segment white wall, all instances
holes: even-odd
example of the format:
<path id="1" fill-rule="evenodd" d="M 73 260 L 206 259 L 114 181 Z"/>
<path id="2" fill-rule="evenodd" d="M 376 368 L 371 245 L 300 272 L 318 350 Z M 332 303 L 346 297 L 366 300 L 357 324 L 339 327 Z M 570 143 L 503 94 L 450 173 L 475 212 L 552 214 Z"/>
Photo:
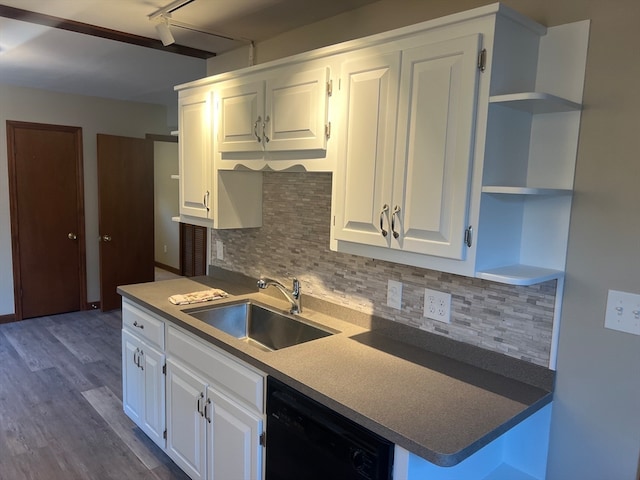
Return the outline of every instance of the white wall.
<path id="1" fill-rule="evenodd" d="M 178 142 L 169 142 L 155 141 L 154 146 L 154 202 L 155 206 L 154 217 L 155 261 L 164 265 L 178 269 L 180 265 L 179 238 L 179 223 L 170 219 L 179 215 L 179 197 L 178 180 L 172 179 L 171 175 L 178 175 Z"/>
<path id="2" fill-rule="evenodd" d="M 640 2 L 633 0 L 600 1 L 592 0 L 503 0 L 505 4 L 548 26 L 591 19 L 591 28 L 584 96 L 585 108 L 583 112 L 576 172 L 563 311 L 561 323 L 557 377 L 547 478 L 551 480 L 637 480 L 640 448 L 640 337 L 604 329 L 604 312 L 608 288 L 640 294 L 640 159 L 640 133 L 638 118 L 640 110 L 640 27 Z M 492 3 L 488 0 L 382 0 L 376 3 L 279 36 L 256 45 L 256 64 L 320 47 Z M 207 72 L 213 74 L 247 65 L 245 53 L 232 53 L 208 60 Z"/>
<path id="3" fill-rule="evenodd" d="M 14 306 L 11 247 L 6 138 L 6 121 L 10 120 L 83 127 L 83 145 L 87 274 L 87 301 L 92 302 L 100 300 L 99 285 L 98 204 L 97 187 L 97 162 L 96 137 L 97 133 L 143 138 L 147 133 L 168 134 L 166 109 L 161 106 L 55 93 L 0 84 L 0 273 L 0 315 L 14 314 Z"/>

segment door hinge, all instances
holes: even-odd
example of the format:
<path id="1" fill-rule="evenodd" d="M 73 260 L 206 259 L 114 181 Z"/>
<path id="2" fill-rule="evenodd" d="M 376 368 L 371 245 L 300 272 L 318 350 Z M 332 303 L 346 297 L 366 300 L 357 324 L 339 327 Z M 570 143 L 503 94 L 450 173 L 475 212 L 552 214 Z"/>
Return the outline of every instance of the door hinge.
<path id="1" fill-rule="evenodd" d="M 472 237 L 473 231 L 472 226 L 470 226 L 465 230 L 464 237 L 464 243 L 470 248 L 472 245 Z"/>
<path id="2" fill-rule="evenodd" d="M 329 139 L 331 135 L 331 122 L 328 122 L 325 127 L 325 134 L 327 139 Z"/>
<path id="3" fill-rule="evenodd" d="M 266 447 L 266 432 L 262 432 L 259 437 L 259 445 Z"/>
<path id="4" fill-rule="evenodd" d="M 482 72 L 484 72 L 486 68 L 486 59 L 487 53 L 486 49 L 482 49 L 479 53 L 478 58 L 478 69 Z"/>
<path id="5" fill-rule="evenodd" d="M 333 88 L 333 81 L 331 80 L 330 79 L 327 83 L 327 94 L 330 98 L 332 96 Z"/>
<path id="6" fill-rule="evenodd" d="M 166 374 L 166 364 L 164 364 L 162 368 L 162 372 L 165 376 Z"/>
<path id="7" fill-rule="evenodd" d="M 165 429 L 163 433 L 163 438 L 166 439 L 167 439 L 167 430 Z"/>

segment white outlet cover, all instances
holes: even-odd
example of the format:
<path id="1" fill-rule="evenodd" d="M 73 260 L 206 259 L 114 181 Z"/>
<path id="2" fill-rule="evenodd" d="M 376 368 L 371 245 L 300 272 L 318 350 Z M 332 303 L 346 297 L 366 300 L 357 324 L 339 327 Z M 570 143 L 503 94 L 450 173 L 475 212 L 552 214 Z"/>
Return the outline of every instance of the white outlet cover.
<path id="1" fill-rule="evenodd" d="M 605 327 L 611 329 L 633 334 L 640 335 L 640 295 L 613 290 L 609 290 L 605 315 Z"/>
<path id="2" fill-rule="evenodd" d="M 387 306 L 398 310 L 402 310 L 402 283 L 394 280 L 388 280 L 387 299 Z"/>
<path id="3" fill-rule="evenodd" d="M 422 316 L 445 323 L 450 323 L 451 298 L 451 294 L 425 288 L 424 307 L 424 312 Z"/>

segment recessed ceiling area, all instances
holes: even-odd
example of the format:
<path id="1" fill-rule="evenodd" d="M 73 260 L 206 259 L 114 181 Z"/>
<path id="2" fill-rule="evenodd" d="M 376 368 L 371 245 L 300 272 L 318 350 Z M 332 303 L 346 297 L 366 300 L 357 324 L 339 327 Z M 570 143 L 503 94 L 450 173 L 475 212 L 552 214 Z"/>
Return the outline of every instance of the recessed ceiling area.
<path id="1" fill-rule="evenodd" d="M 162 47 L 155 26 L 149 15 L 179 2 L 167 0 L 0 0 L 0 83 L 70 93 L 161 104 L 173 109 L 178 100 L 172 86 L 206 76 L 206 60 L 170 52 Z M 171 12 L 171 20 L 196 27 L 194 29 L 170 26 L 176 45 L 210 52 L 212 56 L 237 48 L 251 41 L 258 42 L 299 27 L 372 3 L 378 0 L 324 0 L 320 3 L 301 0 L 190 0 Z M 155 43 L 155 49 L 31 22 L 28 16 L 18 19 L 12 14 L 3 14 L 3 7 L 14 14 L 17 9 L 150 39 Z"/>

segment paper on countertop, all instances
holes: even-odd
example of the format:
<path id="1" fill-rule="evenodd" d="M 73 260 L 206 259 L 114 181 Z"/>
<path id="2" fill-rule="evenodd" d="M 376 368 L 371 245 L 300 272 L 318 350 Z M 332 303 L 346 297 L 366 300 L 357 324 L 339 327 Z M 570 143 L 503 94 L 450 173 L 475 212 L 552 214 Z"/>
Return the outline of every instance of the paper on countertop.
<path id="1" fill-rule="evenodd" d="M 173 295 L 168 298 L 170 302 L 176 305 L 180 305 L 204 302 L 222 298 L 228 297 L 228 293 L 220 289 L 214 289 L 216 288 L 184 294 Z"/>

